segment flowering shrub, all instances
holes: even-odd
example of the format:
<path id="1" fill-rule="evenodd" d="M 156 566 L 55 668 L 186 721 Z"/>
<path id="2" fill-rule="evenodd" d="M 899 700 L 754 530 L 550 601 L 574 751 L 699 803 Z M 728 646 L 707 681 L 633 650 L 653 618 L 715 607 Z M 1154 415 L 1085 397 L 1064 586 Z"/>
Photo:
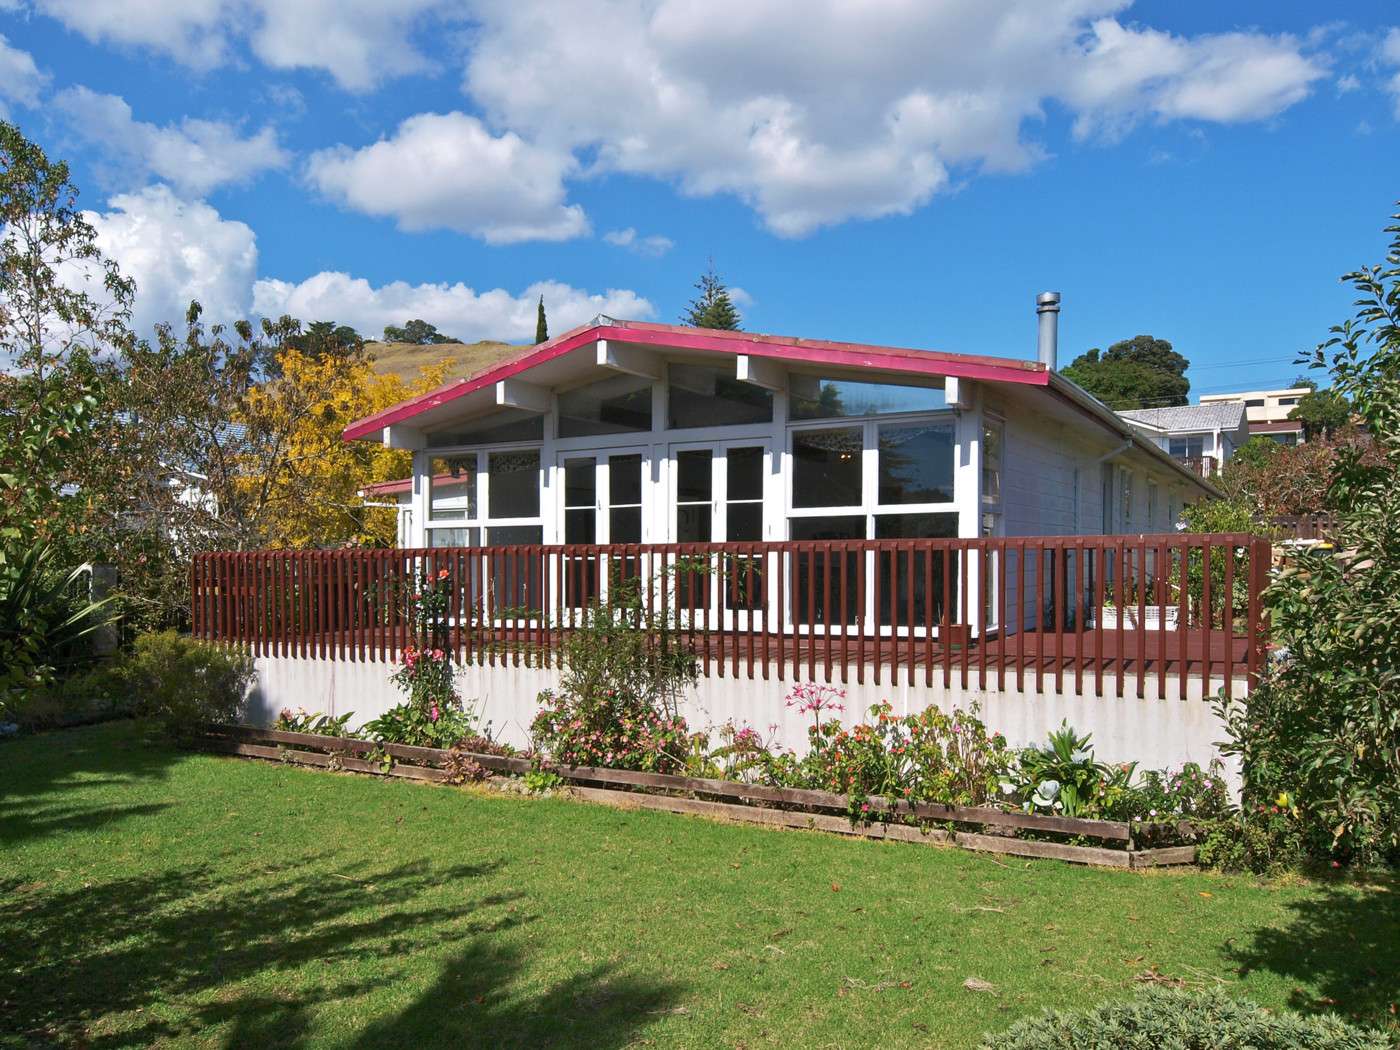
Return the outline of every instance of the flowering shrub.
<path id="1" fill-rule="evenodd" d="M 555 761 L 564 765 L 599 766 L 674 774 L 685 769 L 690 742 L 685 719 L 656 710 L 635 695 L 606 688 L 597 694 L 580 694 L 544 692 L 539 695 L 540 710 L 531 726 L 535 744 Z"/>
<path id="2" fill-rule="evenodd" d="M 447 640 L 452 595 L 448 581 L 450 574 L 447 569 L 425 573 L 408 597 L 410 619 L 417 639 L 403 647 L 400 668 L 390 678 L 408 700 L 365 725 L 365 730 L 381 741 L 447 749 L 474 732 L 476 720 L 456 691 L 453 666 Z"/>
<path id="3" fill-rule="evenodd" d="M 719 745 L 711 750 L 709 733 L 703 732 L 694 733 L 690 738 L 690 753 L 687 763 L 687 772 L 693 776 L 748 783 L 772 781 L 775 758 L 773 740 L 778 728 L 776 724 L 769 725 L 766 738 L 750 725 L 737 726 L 731 720 L 718 728 Z"/>
<path id="4" fill-rule="evenodd" d="M 475 720 L 463 707 L 459 700 L 451 705 L 425 709 L 410 702 L 399 704 L 365 725 L 362 731 L 372 739 L 382 743 L 398 743 L 422 747 L 449 748 L 475 732 Z"/>
<path id="5" fill-rule="evenodd" d="M 789 753 L 768 762 L 769 782 L 826 790 L 850 796 L 853 817 L 870 814 L 869 797 L 880 796 L 894 800 L 939 802 L 947 804 L 981 805 L 993 798 L 998 784 L 1009 768 L 1011 754 L 1001 734 L 989 734 L 974 712 L 956 711 L 949 715 L 932 706 L 917 714 L 896 717 L 890 704 L 885 701 L 869 708 L 870 721 L 845 728 L 836 715 L 843 711 L 844 693 L 832 687 L 808 684 L 795 686 L 786 699 L 787 706 L 811 717 L 808 754 L 799 760 Z"/>
<path id="6" fill-rule="evenodd" d="M 640 580 L 613 576 L 605 600 L 586 609 L 581 626 L 567 635 L 562 653 L 564 668 L 558 692 L 546 691 L 539 695 L 540 710 L 531 726 L 535 745 L 556 762 L 575 765 L 598 765 L 667 773 L 684 771 L 691 746 L 688 729 L 677 709 L 680 692 L 696 678 L 695 658 L 664 615 L 653 612 L 643 600 Z"/>
<path id="7" fill-rule="evenodd" d="M 1199 821 L 1219 819 L 1229 815 L 1233 809 L 1220 765 L 1216 759 L 1207 771 L 1195 762 L 1188 762 L 1178 772 L 1151 770 L 1144 772 L 1135 789 L 1137 797 L 1133 800 L 1137 810 L 1130 815 L 1138 820 L 1155 820 L 1178 816 Z"/>

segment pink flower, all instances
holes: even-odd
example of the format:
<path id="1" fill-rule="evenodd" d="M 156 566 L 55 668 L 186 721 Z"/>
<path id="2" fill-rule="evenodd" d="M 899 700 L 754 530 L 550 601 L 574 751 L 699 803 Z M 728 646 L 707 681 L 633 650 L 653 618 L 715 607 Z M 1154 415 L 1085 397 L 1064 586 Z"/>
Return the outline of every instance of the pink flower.
<path id="1" fill-rule="evenodd" d="M 440 710 L 435 702 L 430 709 L 430 721 L 436 723 L 440 718 Z"/>

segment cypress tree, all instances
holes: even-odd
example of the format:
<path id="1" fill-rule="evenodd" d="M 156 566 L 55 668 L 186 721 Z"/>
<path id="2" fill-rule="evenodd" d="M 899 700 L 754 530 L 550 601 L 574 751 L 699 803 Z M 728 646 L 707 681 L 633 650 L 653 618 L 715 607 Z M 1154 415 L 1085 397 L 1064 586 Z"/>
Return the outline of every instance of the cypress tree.
<path id="1" fill-rule="evenodd" d="M 682 323 L 697 327 L 715 329 L 740 330 L 741 318 L 726 287 L 711 263 L 709 270 L 701 276 L 695 287 L 700 293 L 690 304 L 681 318 Z"/>
<path id="2" fill-rule="evenodd" d="M 545 308 L 542 294 L 538 302 L 537 320 L 535 340 L 536 345 L 548 340 L 548 328 Z"/>

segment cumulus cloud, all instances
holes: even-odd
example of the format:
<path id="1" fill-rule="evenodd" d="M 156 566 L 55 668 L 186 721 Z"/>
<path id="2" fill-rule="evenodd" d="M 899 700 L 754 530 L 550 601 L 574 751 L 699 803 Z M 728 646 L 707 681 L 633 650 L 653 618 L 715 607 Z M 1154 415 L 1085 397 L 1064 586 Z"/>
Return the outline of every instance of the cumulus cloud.
<path id="1" fill-rule="evenodd" d="M 159 185 L 112 197 L 106 212 L 88 212 L 84 215 L 96 229 L 98 246 L 138 287 L 131 320 L 136 333 L 146 336 L 156 322 L 180 323 L 192 298 L 201 302 L 210 321 L 229 321 L 247 315 L 258 259 L 255 234 L 245 223 L 225 219 L 209 204 L 183 200 L 165 186 Z"/>
<path id="2" fill-rule="evenodd" d="M 199 197 L 222 185 L 247 181 L 263 171 L 284 166 L 290 160 L 270 126 L 244 138 L 234 126 L 223 122 L 188 118 L 164 127 L 134 120 L 131 108 L 120 96 L 98 93 L 81 86 L 62 90 L 53 100 L 54 108 L 65 117 L 74 135 L 103 149 L 106 161 L 127 182 L 143 182 L 152 176 L 171 185 L 185 195 Z"/>
<path id="3" fill-rule="evenodd" d="M 301 318 L 330 318 L 349 324 L 366 335 L 378 335 L 386 325 L 399 325 L 412 318 L 425 318 L 443 331 L 470 342 L 481 339 L 528 340 L 534 337 L 538 299 L 543 295 L 553 330 L 560 332 L 581 324 L 599 313 L 630 319 L 645 319 L 656 315 L 651 302 L 627 289 L 611 289 L 595 295 L 563 283 L 548 281 L 534 283 L 515 295 L 501 288 L 479 292 L 461 283 L 417 284 L 394 282 L 375 287 L 366 280 L 338 272 L 322 272 L 298 283 L 269 279 L 258 280 L 254 288 L 254 310 L 267 317 L 288 314 Z"/>
<path id="4" fill-rule="evenodd" d="M 239 45 L 246 45 L 259 60 L 273 68 L 322 70 L 347 90 L 366 91 L 393 77 L 427 69 L 430 63 L 412 43 L 412 34 L 436 15 L 452 17 L 458 5 L 448 0 L 161 0 L 34 0 L 35 8 L 92 41 L 149 47 L 195 69 L 211 69 L 237 59 Z"/>
<path id="5" fill-rule="evenodd" d="M 0 34 L 0 117 L 8 114 L 8 103 L 32 108 L 38 104 L 40 94 L 48 79 L 47 75 L 40 71 L 29 53 L 10 45 L 6 37 Z"/>
<path id="6" fill-rule="evenodd" d="M 510 131 L 496 137 L 477 118 L 458 112 L 442 114 L 420 114 L 403 122 L 393 136 L 357 150 L 343 145 L 313 154 L 307 166 L 308 181 L 329 198 L 346 207 L 370 215 L 394 218 L 406 232 L 442 228 L 473 235 L 493 245 L 532 240 L 565 240 L 589 232 L 583 208 L 565 203 L 564 179 L 577 165 L 569 151 L 535 146 Z"/>
<path id="7" fill-rule="evenodd" d="M 909 213 L 949 184 L 949 167 L 1016 172 L 1035 164 L 1046 152 L 1024 129 L 1043 119 L 1046 101 L 1058 100 L 1074 112 L 1080 134 L 1122 134 L 1142 119 L 1229 122 L 1272 118 L 1305 96 L 1326 67 L 1295 38 L 1256 32 L 1183 37 L 1116 21 L 1127 0 L 970 0 L 871 7 L 842 0 L 811 0 L 796 19 L 787 7 L 729 0 L 699 6 L 676 0 L 580 0 L 562 9 L 544 0 L 482 0 L 463 84 L 495 125 L 592 158 L 591 169 L 666 177 L 692 195 L 732 193 L 750 204 L 775 233 L 797 236 L 843 220 Z"/>
<path id="8" fill-rule="evenodd" d="M 633 226 L 604 233 L 602 239 L 607 243 L 647 257 L 655 258 L 664 255 L 674 247 L 674 243 L 671 239 L 661 235 L 639 235 Z"/>

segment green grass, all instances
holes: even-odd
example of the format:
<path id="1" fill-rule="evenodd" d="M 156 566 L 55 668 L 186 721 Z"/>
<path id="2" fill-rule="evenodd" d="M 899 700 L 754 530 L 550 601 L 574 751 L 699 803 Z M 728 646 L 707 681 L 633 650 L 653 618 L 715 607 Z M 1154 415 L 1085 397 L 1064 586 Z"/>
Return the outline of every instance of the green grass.
<path id="1" fill-rule="evenodd" d="M 1374 1024 L 1390 1023 L 1400 974 L 1400 905 L 1394 884 L 1270 883 L 1189 873 L 1128 873 L 725 824 L 685 817 L 313 771 L 149 747 L 129 722 L 0 743 L 0 1047 L 65 1044 L 96 1048 L 132 1045 L 378 1047 L 766 1047 L 975 1046 L 981 1034 L 1046 1006 L 1084 1006 L 1131 993 L 1145 974 L 1227 985 L 1267 1006 L 1327 1007 Z M 992 985 L 991 992 L 963 987 L 973 976 Z"/>

